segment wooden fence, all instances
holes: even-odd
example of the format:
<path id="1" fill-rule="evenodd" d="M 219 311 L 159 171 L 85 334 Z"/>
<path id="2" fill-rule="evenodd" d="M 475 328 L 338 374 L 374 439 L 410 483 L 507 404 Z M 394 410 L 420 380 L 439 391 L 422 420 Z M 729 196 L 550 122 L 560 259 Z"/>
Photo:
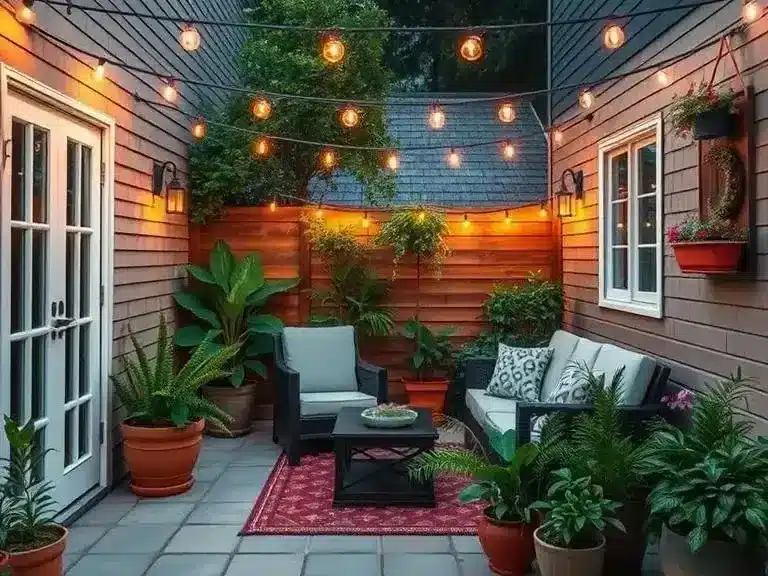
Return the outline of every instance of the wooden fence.
<path id="1" fill-rule="evenodd" d="M 420 286 L 421 320 L 433 327 L 454 326 L 457 345 L 483 331 L 482 304 L 495 284 L 521 282 L 530 271 L 540 271 L 545 278 L 557 277 L 555 247 L 550 219 L 536 206 L 485 214 L 468 214 L 469 223 L 465 224 L 463 211 L 448 213 L 450 232 L 447 242 L 451 252 L 444 264 L 441 276 L 423 266 Z M 292 293 L 274 297 L 270 310 L 290 326 L 305 323 L 310 313 L 311 289 L 327 286 L 329 274 L 321 260 L 313 254 L 305 233 L 306 225 L 301 219 L 302 208 L 281 206 L 273 213 L 266 207 L 229 208 L 226 218 L 191 229 L 191 258 L 193 263 L 206 263 L 209 250 L 217 239 L 226 240 L 238 256 L 253 252 L 261 254 L 266 276 L 273 279 L 301 277 L 300 287 Z M 407 374 L 408 343 L 398 335 L 363 343 L 362 350 L 366 360 L 389 368 L 391 393 L 395 399 L 402 399 L 401 377 Z M 415 314 L 417 298 L 416 261 L 406 259 L 400 263 L 388 302 L 398 327 Z M 353 225 L 358 228 L 360 241 L 372 240 L 378 230 L 378 223 L 389 217 L 387 212 L 369 211 L 370 226 L 364 228 L 362 213 L 324 209 L 323 216 L 330 225 Z M 371 260 L 381 278 L 392 277 L 392 256 L 383 249 L 375 249 Z"/>

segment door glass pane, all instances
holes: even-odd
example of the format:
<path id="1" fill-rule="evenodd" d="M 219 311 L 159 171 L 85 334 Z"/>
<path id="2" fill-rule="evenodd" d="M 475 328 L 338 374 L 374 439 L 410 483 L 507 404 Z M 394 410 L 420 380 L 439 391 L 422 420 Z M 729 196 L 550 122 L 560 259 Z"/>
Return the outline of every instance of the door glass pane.
<path id="1" fill-rule="evenodd" d="M 10 414 L 11 418 L 20 423 L 25 421 L 24 408 L 25 355 L 25 341 L 16 341 L 11 343 L 11 352 L 10 356 L 11 366 L 11 384 L 10 407 Z"/>
<path id="2" fill-rule="evenodd" d="M 617 289 L 622 289 L 626 290 L 628 286 L 627 271 L 627 256 L 628 252 L 627 248 L 613 248 L 612 259 L 613 267 L 612 282 L 612 288 Z"/>
<path id="3" fill-rule="evenodd" d="M 91 194 L 91 148 L 82 145 L 81 174 L 81 195 L 80 199 L 81 209 L 81 213 L 80 226 L 87 227 L 91 226 L 90 210 Z"/>
<path id="4" fill-rule="evenodd" d="M 78 444 L 78 458 L 85 456 L 89 451 L 90 425 L 90 400 L 81 404 L 78 408 L 79 417 Z"/>
<path id="5" fill-rule="evenodd" d="M 14 120 L 12 123 L 12 148 L 11 152 L 12 156 L 11 197 L 11 219 L 20 221 L 24 220 L 25 216 L 24 212 L 25 208 L 25 186 L 26 146 L 26 128 L 24 124 Z"/>
<path id="6" fill-rule="evenodd" d="M 75 433 L 75 429 L 74 408 L 65 412 L 65 427 L 64 434 L 65 438 L 64 461 L 64 467 L 68 466 L 73 463 L 74 459 Z"/>
<path id="7" fill-rule="evenodd" d="M 651 143 L 639 149 L 637 153 L 638 161 L 638 180 L 640 187 L 638 191 L 638 195 L 650 194 L 656 192 L 656 162 L 657 156 L 656 143 Z"/>
<path id="8" fill-rule="evenodd" d="M 638 290 L 641 292 L 657 292 L 657 279 L 656 274 L 657 270 L 656 255 L 657 247 L 646 247 L 638 249 Z"/>
<path id="9" fill-rule="evenodd" d="M 33 461 L 37 464 L 32 471 L 32 475 L 35 481 L 39 482 L 46 478 L 45 471 L 45 458 L 42 457 L 46 449 L 46 433 L 47 427 L 44 427 L 38 431 L 37 440 L 34 444 L 33 449 Z"/>
<path id="10" fill-rule="evenodd" d="M 76 232 L 68 232 L 66 240 L 66 277 L 65 286 L 66 296 L 65 300 L 66 306 L 66 311 L 65 315 L 68 317 L 74 317 L 75 305 L 75 278 L 73 272 L 75 265 L 75 253 Z"/>
<path id="11" fill-rule="evenodd" d="M 43 230 L 32 230 L 32 292 L 31 296 L 32 304 L 32 328 L 36 328 L 46 324 L 47 280 L 47 231 Z"/>
<path id="12" fill-rule="evenodd" d="M 612 218 L 611 220 L 613 225 L 612 236 L 612 245 L 617 246 L 623 246 L 627 245 L 627 201 L 612 204 Z"/>
<path id="13" fill-rule="evenodd" d="M 77 224 L 75 219 L 76 203 L 76 193 L 78 165 L 77 156 L 77 144 L 68 140 L 67 147 L 67 225 L 73 226 Z"/>
<path id="14" fill-rule="evenodd" d="M 90 252 L 91 238 L 89 234 L 80 234 L 80 279 L 79 283 L 80 289 L 80 317 L 86 317 L 90 315 L 90 292 L 91 288 L 90 277 Z"/>
<path id="15" fill-rule="evenodd" d="M 627 153 L 623 153 L 611 158 L 611 198 L 615 200 L 627 198 L 628 190 L 628 160 Z"/>
<path id="16" fill-rule="evenodd" d="M 44 402 L 45 402 L 46 352 L 46 347 L 47 335 L 35 337 L 32 341 L 32 385 L 31 389 L 32 401 L 32 412 L 31 417 L 35 419 L 41 418 L 45 415 Z"/>
<path id="17" fill-rule="evenodd" d="M 32 204 L 33 208 L 33 221 L 42 223 L 47 221 L 48 187 L 48 132 L 35 128 L 33 134 L 33 200 Z"/>
<path id="18" fill-rule="evenodd" d="M 24 329 L 24 315 L 26 299 L 24 287 L 26 272 L 26 251 L 25 230 L 14 228 L 11 229 L 11 269 L 10 274 L 11 278 L 10 299 L 11 333 L 19 332 Z"/>
<path id="19" fill-rule="evenodd" d="M 82 396 L 88 393 L 90 389 L 89 384 L 89 345 L 90 325 L 86 324 L 79 327 L 79 396 Z"/>
<path id="20" fill-rule="evenodd" d="M 70 328 L 65 331 L 65 370 L 64 374 L 65 382 L 65 401 L 68 402 L 75 399 L 74 359 L 75 357 L 75 340 L 74 342 L 76 328 Z"/>
<path id="21" fill-rule="evenodd" d="M 656 244 L 656 196 L 646 196 L 638 200 L 637 222 L 638 230 L 638 243 L 642 245 L 647 244 Z"/>

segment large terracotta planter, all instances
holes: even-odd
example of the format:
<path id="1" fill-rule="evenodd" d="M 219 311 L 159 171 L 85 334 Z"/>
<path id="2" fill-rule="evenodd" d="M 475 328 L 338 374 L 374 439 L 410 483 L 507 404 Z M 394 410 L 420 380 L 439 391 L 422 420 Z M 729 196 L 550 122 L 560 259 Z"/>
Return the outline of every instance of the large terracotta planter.
<path id="1" fill-rule="evenodd" d="M 478 537 L 483 550 L 488 557 L 490 570 L 495 574 L 506 576 L 525 576 L 533 560 L 534 552 L 533 534 L 535 527 L 531 524 L 524 524 L 520 522 L 507 522 L 499 521 L 484 514 L 478 522 Z"/>
<path id="2" fill-rule="evenodd" d="M 580 549 L 561 548 L 544 542 L 539 536 L 541 527 L 534 532 L 535 552 L 538 568 L 541 576 L 593 576 L 602 574 L 604 562 L 605 544 L 605 538 L 601 535 L 601 541 L 599 545 L 592 548 Z"/>
<path id="3" fill-rule="evenodd" d="M 691 551 L 686 537 L 675 532 L 665 526 L 662 533 L 659 550 L 661 566 L 665 576 L 764 576 L 764 559 L 756 554 L 749 554 L 744 548 L 735 542 L 709 541 L 695 555 Z"/>
<path id="4" fill-rule="evenodd" d="M 229 385 L 216 386 L 212 385 L 203 386 L 202 392 L 204 397 L 215 404 L 226 413 L 233 417 L 233 421 L 228 426 L 228 431 L 212 423 L 207 423 L 206 432 L 213 436 L 242 436 L 248 434 L 252 429 L 254 399 L 257 391 L 257 384 L 252 382 L 245 382 L 241 387 L 235 388 Z"/>
<path id="5" fill-rule="evenodd" d="M 678 264 L 683 273 L 698 273 L 715 274 L 730 273 L 738 271 L 747 242 L 741 241 L 703 241 L 701 242 L 680 242 L 671 244 Z"/>
<path id="6" fill-rule="evenodd" d="M 60 537 L 55 541 L 44 547 L 23 552 L 11 552 L 8 565 L 11 567 L 13 576 L 61 576 L 63 572 L 63 556 L 66 546 L 68 530 L 61 526 L 55 526 L 56 530 L 60 533 Z"/>
<path id="7" fill-rule="evenodd" d="M 603 575 L 608 576 L 619 574 L 626 576 L 642 576 L 643 564 L 647 546 L 647 539 L 644 527 L 647 516 L 645 501 L 639 500 L 626 503 L 615 513 L 626 529 L 625 533 L 610 525 L 607 526 L 604 534 L 606 541 L 606 548 Z"/>
<path id="8" fill-rule="evenodd" d="M 139 496 L 152 497 L 164 497 L 183 493 L 189 490 L 194 483 L 192 472 L 200 452 L 205 421 L 201 419 L 182 429 L 171 427 L 143 427 L 130 425 L 125 422 L 121 424 L 121 430 L 124 441 L 124 455 L 131 474 L 131 490 Z"/>
<path id="9" fill-rule="evenodd" d="M 443 413 L 445 406 L 445 399 L 449 384 L 448 378 L 436 378 L 420 380 L 410 380 L 403 377 L 403 383 L 408 396 L 408 404 L 412 407 L 430 409 L 434 414 Z"/>

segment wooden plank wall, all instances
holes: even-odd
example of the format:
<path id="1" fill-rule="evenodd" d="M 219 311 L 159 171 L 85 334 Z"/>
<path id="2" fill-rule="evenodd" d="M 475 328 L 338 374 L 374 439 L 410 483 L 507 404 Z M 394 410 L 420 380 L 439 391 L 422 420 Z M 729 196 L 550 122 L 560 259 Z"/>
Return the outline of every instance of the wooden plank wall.
<path id="1" fill-rule="evenodd" d="M 745 375 L 753 378 L 747 410 L 754 416 L 764 434 L 768 429 L 768 68 L 768 18 L 764 18 L 743 33 L 732 37 L 737 61 L 756 90 L 755 131 L 756 138 L 755 163 L 758 269 L 755 280 L 717 279 L 681 273 L 668 246 L 664 255 L 664 318 L 659 320 L 598 307 L 598 272 L 597 141 L 654 114 L 663 112 L 675 94 L 687 91 L 689 84 L 710 77 L 716 56 L 716 46 L 701 52 L 674 66 L 674 84 L 664 90 L 655 81 L 653 72 L 636 75 L 598 90 L 593 122 L 581 122 L 566 130 L 564 144 L 555 150 L 553 174 L 557 178 L 566 167 L 584 170 L 586 197 L 579 214 L 563 223 L 563 278 L 566 294 L 566 327 L 594 339 L 615 342 L 656 356 L 671 365 L 673 382 L 699 390 L 714 377 L 728 375 L 741 365 Z M 690 138 L 678 138 L 665 126 L 663 195 L 664 229 L 698 211 L 697 146 Z M 700 8 L 647 47 L 642 56 L 629 64 L 636 67 L 653 55 L 663 59 L 715 37 L 739 19 L 740 1 Z M 719 72 L 720 83 L 737 87 L 730 64 Z"/>
<path id="2" fill-rule="evenodd" d="M 539 206 L 509 210 L 510 224 L 505 223 L 505 211 L 488 214 L 469 215 L 469 225 L 465 227 L 463 213 L 449 213 L 450 234 L 446 239 L 452 254 L 447 258 L 440 278 L 433 271 L 423 270 L 421 282 L 421 319 L 434 328 L 453 326 L 457 328 L 455 340 L 459 343 L 479 333 L 484 327 L 481 315 L 481 304 L 496 283 L 522 281 L 530 271 L 539 271 L 549 279 L 554 268 L 550 217 L 541 215 Z M 300 276 L 300 253 L 307 241 L 301 230 L 301 208 L 283 206 L 273 213 L 264 207 L 230 208 L 225 218 L 201 227 L 193 227 L 191 233 L 191 260 L 197 263 L 205 263 L 210 249 L 217 239 L 227 240 L 239 257 L 252 251 L 261 254 L 267 278 L 287 278 Z M 363 345 L 365 359 L 388 368 L 393 397 L 402 399 L 401 377 L 407 374 L 405 362 L 407 342 L 398 336 L 373 340 Z M 276 297 L 271 309 L 289 325 L 299 325 L 307 320 L 300 312 L 300 300 L 308 296 L 309 290 L 327 285 L 328 271 L 316 254 L 311 254 L 311 274 L 303 279 L 304 291 Z M 416 312 L 417 292 L 416 269 L 413 260 L 406 260 L 399 266 L 388 304 L 394 315 L 398 328 Z M 362 226 L 362 212 L 325 210 L 323 216 L 330 225 L 352 225 L 358 229 L 360 242 L 368 242 L 377 233 L 378 223 L 387 218 L 387 212 L 369 212 L 371 223 L 367 229 Z M 374 249 L 371 260 L 380 277 L 392 277 L 392 257 L 385 249 Z"/>

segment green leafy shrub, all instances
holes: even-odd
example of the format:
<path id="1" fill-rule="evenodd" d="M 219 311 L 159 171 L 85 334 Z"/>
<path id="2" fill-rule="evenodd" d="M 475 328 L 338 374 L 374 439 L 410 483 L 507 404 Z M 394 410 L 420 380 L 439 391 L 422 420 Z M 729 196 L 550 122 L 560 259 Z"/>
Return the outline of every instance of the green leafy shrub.
<path id="1" fill-rule="evenodd" d="M 409 254 L 415 255 L 417 259 L 417 273 L 420 277 L 421 264 L 426 262 L 439 273 L 443 262 L 449 251 L 445 242 L 445 236 L 449 234 L 449 229 L 446 215 L 442 212 L 420 208 L 412 209 L 395 210 L 391 215 L 390 219 L 383 223 L 375 240 L 377 245 L 391 248 L 393 252 L 393 277 L 396 277 L 397 267 L 401 259 Z"/>
<path id="2" fill-rule="evenodd" d="M 456 330 L 452 327 L 447 327 L 435 332 L 417 319 L 411 319 L 405 324 L 402 335 L 414 343 L 414 351 L 409 359 L 410 365 L 420 380 L 440 369 L 449 369 L 453 366 L 454 354 L 454 348 L 450 338 Z"/>

